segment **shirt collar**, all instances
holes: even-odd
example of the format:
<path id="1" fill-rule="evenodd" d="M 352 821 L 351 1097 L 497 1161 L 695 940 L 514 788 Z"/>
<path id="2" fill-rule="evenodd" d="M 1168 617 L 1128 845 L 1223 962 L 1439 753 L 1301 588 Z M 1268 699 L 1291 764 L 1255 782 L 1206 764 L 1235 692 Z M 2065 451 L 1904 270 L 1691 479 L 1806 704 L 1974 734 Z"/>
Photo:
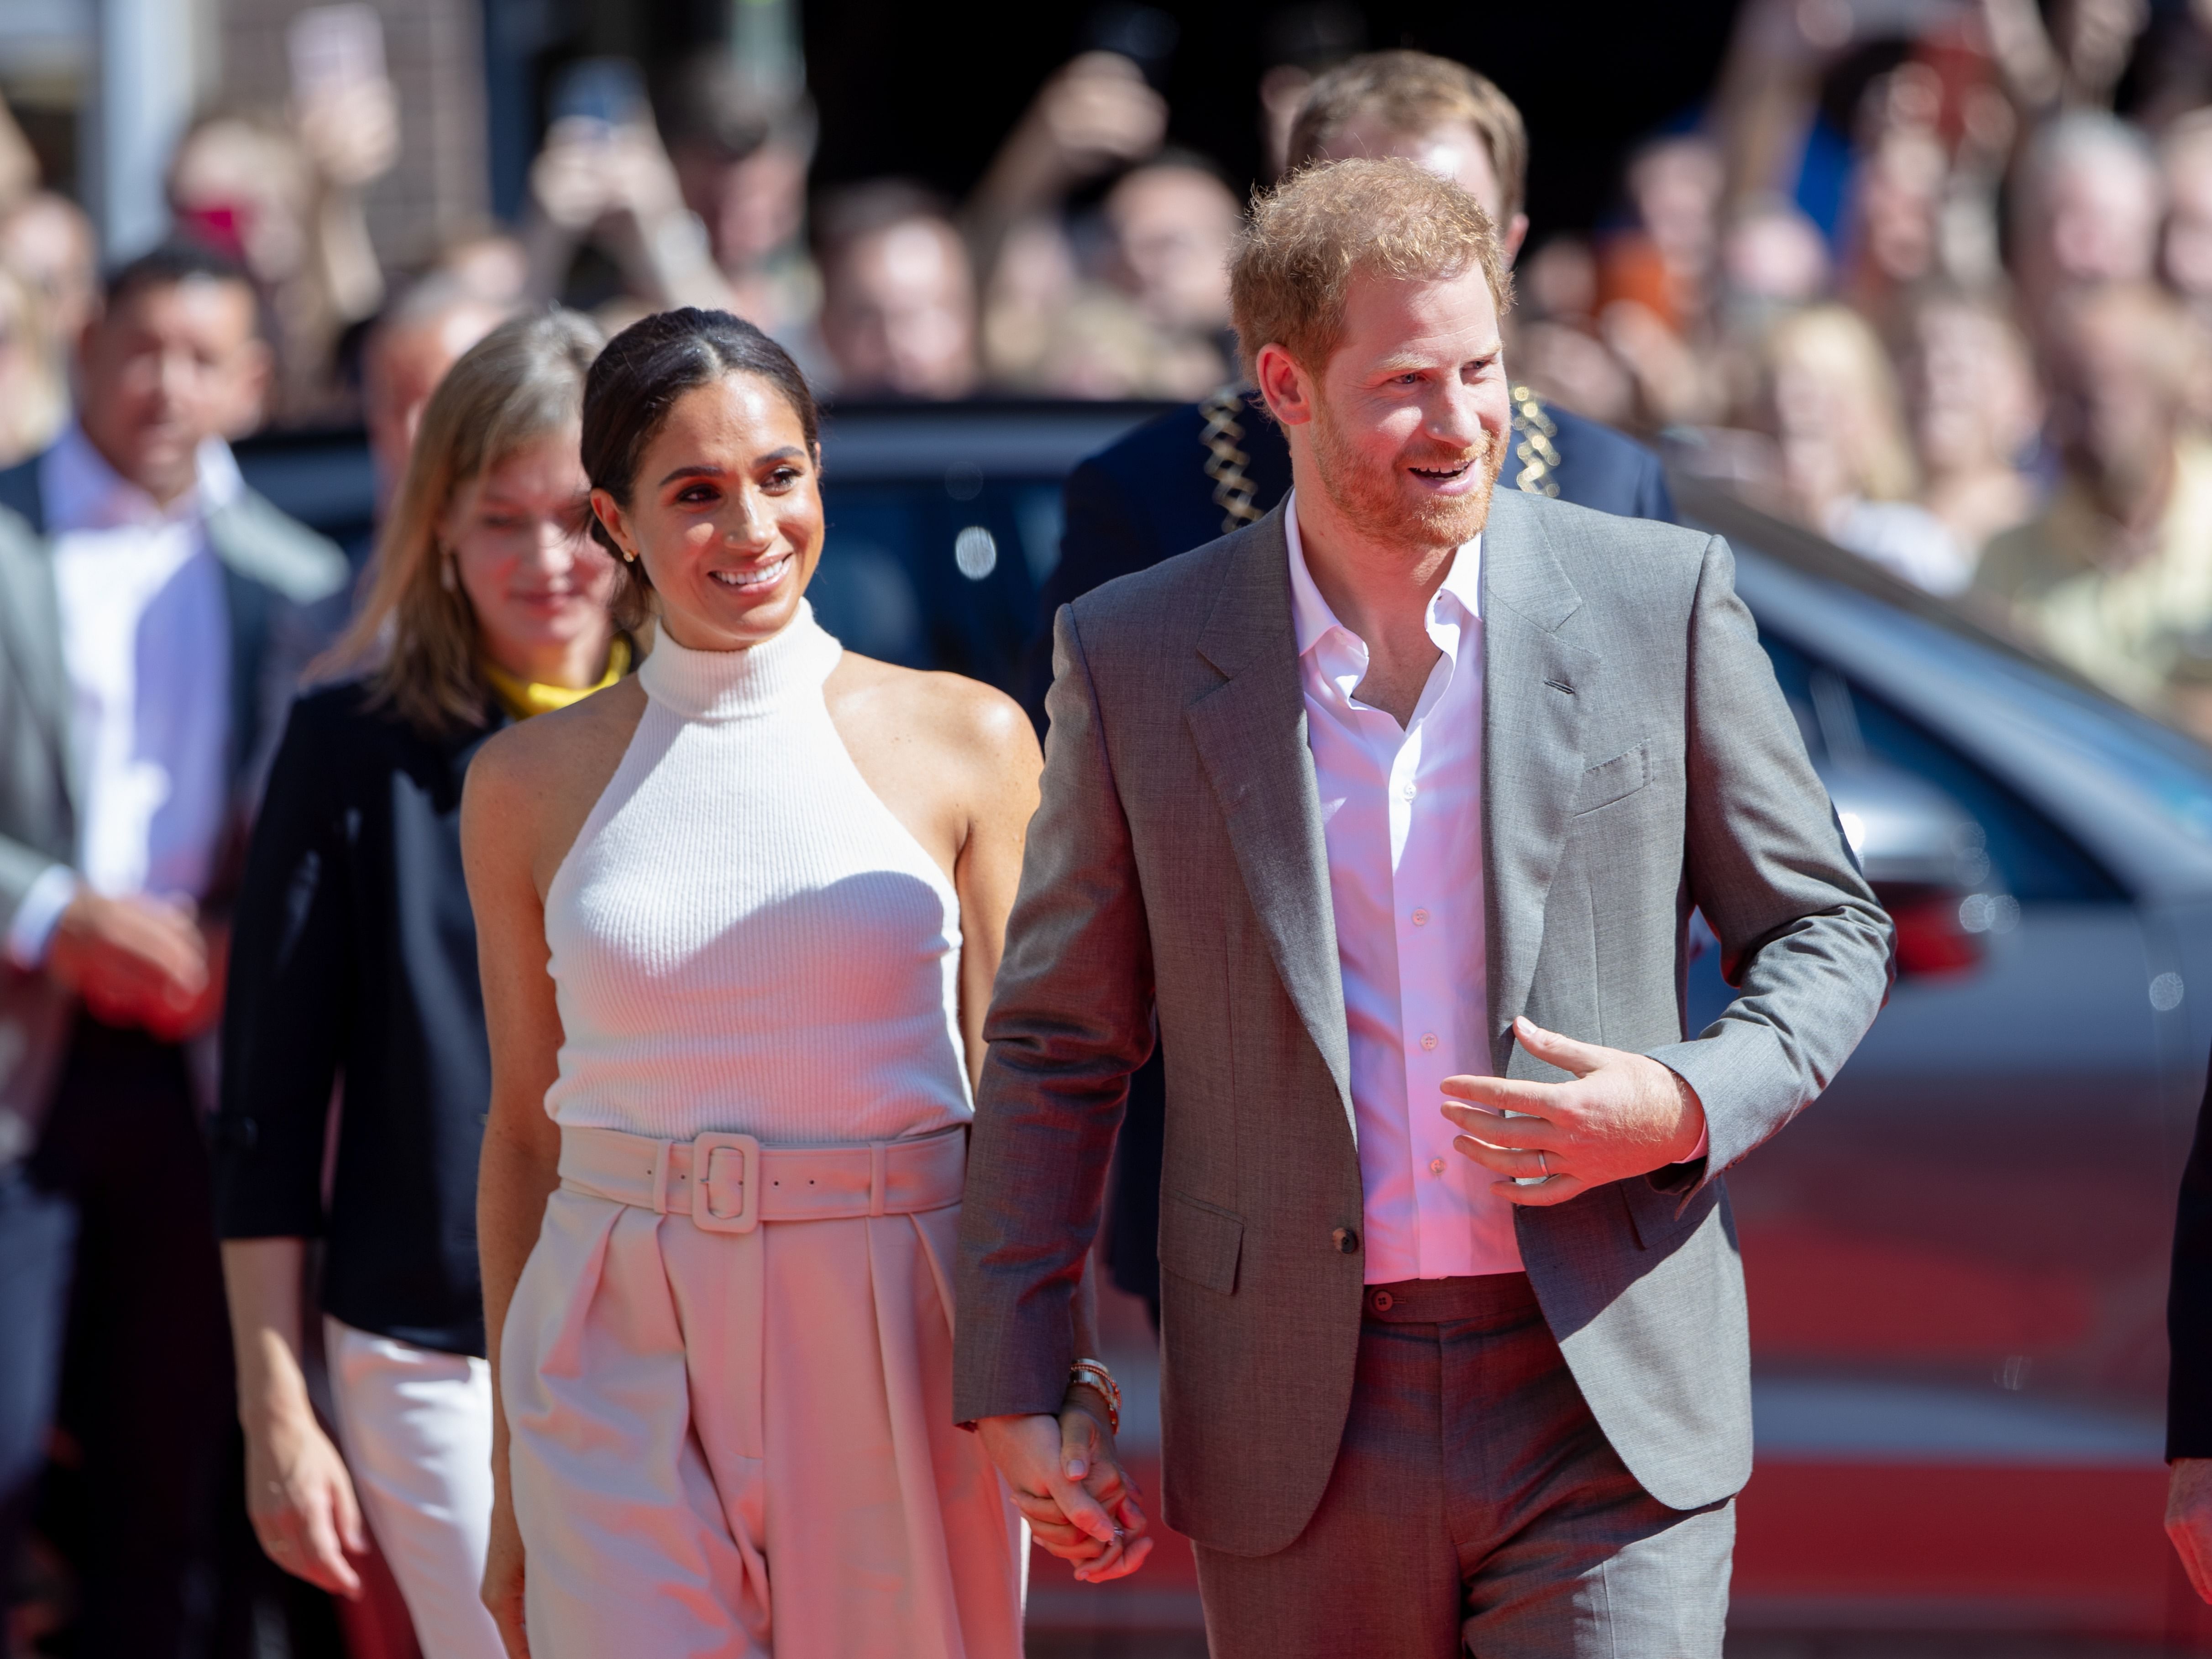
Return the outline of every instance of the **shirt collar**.
<path id="1" fill-rule="evenodd" d="M 118 474 L 73 419 L 41 461 L 40 481 L 48 527 L 56 533 L 135 525 L 150 527 L 202 518 L 236 499 L 244 490 L 243 480 L 229 446 L 218 436 L 203 440 L 196 456 L 196 486 L 163 510 L 146 492 Z"/>
<path id="2" fill-rule="evenodd" d="M 1285 499 L 1284 512 L 1291 588 L 1293 617 L 1297 653 L 1303 659 L 1333 630 L 1342 629 L 1349 638 L 1355 638 L 1334 614 L 1311 577 L 1304 555 L 1294 489 Z M 1454 646 L 1459 623 L 1479 618 L 1482 537 L 1480 532 L 1458 550 L 1429 609 L 1431 632 L 1441 621 L 1454 628 Z"/>

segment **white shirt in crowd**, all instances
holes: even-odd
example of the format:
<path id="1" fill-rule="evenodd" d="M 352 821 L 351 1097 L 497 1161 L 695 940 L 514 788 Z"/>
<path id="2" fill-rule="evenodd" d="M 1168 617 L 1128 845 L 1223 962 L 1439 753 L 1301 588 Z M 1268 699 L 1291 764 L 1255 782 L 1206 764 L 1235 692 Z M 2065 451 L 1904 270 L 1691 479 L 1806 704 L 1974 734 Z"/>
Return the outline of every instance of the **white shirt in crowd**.
<path id="1" fill-rule="evenodd" d="M 228 445 L 211 438 L 199 448 L 197 486 L 167 508 L 118 474 L 74 423 L 39 463 L 70 695 L 70 737 L 83 792 L 76 804 L 79 840 L 75 869 L 53 868 L 34 883 L 13 917 L 5 942 L 9 959 L 27 968 L 43 962 L 53 928 L 81 881 L 102 894 L 202 896 L 214 874 L 228 812 L 230 645 L 222 568 L 204 531 L 206 514 L 235 498 L 243 483 Z"/>

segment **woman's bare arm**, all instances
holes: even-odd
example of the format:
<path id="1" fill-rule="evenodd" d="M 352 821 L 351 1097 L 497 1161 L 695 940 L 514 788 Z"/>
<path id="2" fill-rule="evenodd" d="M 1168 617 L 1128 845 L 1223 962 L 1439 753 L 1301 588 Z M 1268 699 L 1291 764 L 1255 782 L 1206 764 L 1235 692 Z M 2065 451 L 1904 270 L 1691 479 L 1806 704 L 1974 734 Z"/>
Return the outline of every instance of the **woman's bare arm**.
<path id="1" fill-rule="evenodd" d="M 523 1553 L 514 1518 L 508 1467 L 508 1434 L 499 1383 L 504 1319 L 557 1181 L 558 1131 L 544 1111 L 544 1095 L 556 1078 L 562 1034 L 548 962 L 532 824 L 543 819 L 544 800 L 526 760 L 495 744 L 488 746 L 470 769 L 462 809 L 463 848 L 477 941 L 492 1063 L 492 1092 L 480 1158 L 477 1231 L 489 1357 L 493 1372 L 495 1507 L 483 1595 L 511 1656 L 524 1659 L 529 1650 L 523 1620 Z"/>
<path id="2" fill-rule="evenodd" d="M 362 1584 L 349 1558 L 366 1553 L 367 1541 L 356 1495 L 343 1459 L 317 1418 L 309 1396 L 302 1359 L 306 1240 L 296 1237 L 224 1240 L 221 1249 L 236 1366 L 240 1417 L 246 1438 L 246 1494 L 250 1521 L 265 1553 L 283 1568 L 330 1592 L 356 1598 Z"/>

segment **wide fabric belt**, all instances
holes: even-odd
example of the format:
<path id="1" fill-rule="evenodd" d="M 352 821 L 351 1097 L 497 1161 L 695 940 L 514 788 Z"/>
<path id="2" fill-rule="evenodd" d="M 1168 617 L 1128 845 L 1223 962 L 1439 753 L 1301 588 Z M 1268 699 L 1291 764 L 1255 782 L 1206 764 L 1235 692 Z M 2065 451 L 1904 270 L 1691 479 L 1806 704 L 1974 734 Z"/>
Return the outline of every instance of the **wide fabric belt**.
<path id="1" fill-rule="evenodd" d="M 965 1124 L 912 1139 L 821 1148 L 766 1146 L 750 1134 L 708 1133 L 687 1142 L 665 1141 L 612 1129 L 562 1127 L 558 1171 L 564 1188 L 661 1213 L 686 1215 L 708 1231 L 749 1232 L 762 1222 L 819 1220 L 915 1213 L 954 1206 L 962 1197 L 968 1133 Z"/>

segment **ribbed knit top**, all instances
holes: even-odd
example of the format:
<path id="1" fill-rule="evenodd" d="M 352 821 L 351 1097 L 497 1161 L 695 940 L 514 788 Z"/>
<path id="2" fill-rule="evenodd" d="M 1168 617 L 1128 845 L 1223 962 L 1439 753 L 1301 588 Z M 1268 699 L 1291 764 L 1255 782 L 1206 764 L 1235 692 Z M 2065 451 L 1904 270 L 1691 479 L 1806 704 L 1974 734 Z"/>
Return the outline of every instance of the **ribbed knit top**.
<path id="1" fill-rule="evenodd" d="M 625 755 L 548 888 L 544 921 L 564 1039 L 546 1109 L 563 1126 L 611 1127 L 673 1140 L 708 1132 L 749 1133 L 772 1145 L 830 1145 L 927 1133 L 972 1115 L 958 1016 L 958 897 L 942 870 L 861 777 L 829 716 L 823 689 L 842 650 L 803 604 L 799 617 L 773 639 L 739 653 L 690 651 L 663 634 L 637 675 L 649 702 Z"/>

